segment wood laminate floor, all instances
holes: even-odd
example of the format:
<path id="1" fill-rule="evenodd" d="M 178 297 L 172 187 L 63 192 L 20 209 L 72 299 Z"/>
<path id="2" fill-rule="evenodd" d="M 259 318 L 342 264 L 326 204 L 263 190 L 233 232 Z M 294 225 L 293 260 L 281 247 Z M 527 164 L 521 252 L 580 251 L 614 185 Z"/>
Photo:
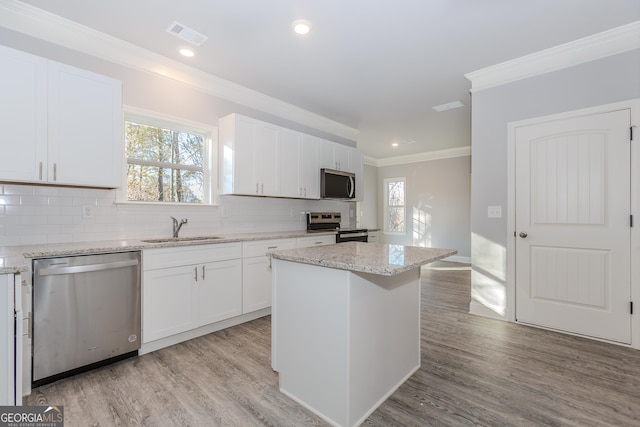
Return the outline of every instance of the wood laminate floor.
<path id="1" fill-rule="evenodd" d="M 465 265 L 440 262 L 422 270 L 422 368 L 406 382 L 364 422 L 367 426 L 640 426 L 640 351 L 539 329 L 469 315 L 470 271 Z M 29 405 L 64 405 L 66 426 L 325 426 L 323 421 L 279 392 L 277 374 L 270 369 L 270 316 L 38 388 L 24 402 Z"/>

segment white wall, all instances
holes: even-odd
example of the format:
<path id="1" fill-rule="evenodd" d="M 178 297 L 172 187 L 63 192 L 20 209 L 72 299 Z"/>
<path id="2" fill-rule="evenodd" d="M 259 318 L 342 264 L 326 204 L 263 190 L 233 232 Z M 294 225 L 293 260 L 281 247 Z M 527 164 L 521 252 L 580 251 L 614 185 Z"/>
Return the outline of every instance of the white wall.
<path id="1" fill-rule="evenodd" d="M 473 160 L 471 215 L 472 247 L 472 308 L 491 307 L 485 314 L 507 319 L 513 316 L 513 307 L 507 307 L 507 259 L 506 255 L 507 239 L 513 238 L 513 230 L 507 230 L 507 123 L 515 121 L 633 99 L 640 97 L 640 50 L 635 50 L 534 77 L 473 93 L 472 132 Z M 487 207 L 492 205 L 502 206 L 503 217 L 499 219 L 487 219 Z"/>
<path id="2" fill-rule="evenodd" d="M 381 233 L 381 241 L 387 243 L 456 249 L 458 253 L 455 260 L 468 261 L 471 254 L 470 247 L 470 224 L 469 220 L 470 202 L 470 156 L 457 157 L 404 164 L 377 167 L 377 183 L 379 206 L 378 217 L 380 226 L 383 226 L 384 216 L 383 212 L 384 200 L 384 180 L 388 178 L 406 177 L 407 234 L 401 236 Z M 421 215 L 426 218 L 427 226 L 424 233 L 420 231 L 417 218 Z"/>

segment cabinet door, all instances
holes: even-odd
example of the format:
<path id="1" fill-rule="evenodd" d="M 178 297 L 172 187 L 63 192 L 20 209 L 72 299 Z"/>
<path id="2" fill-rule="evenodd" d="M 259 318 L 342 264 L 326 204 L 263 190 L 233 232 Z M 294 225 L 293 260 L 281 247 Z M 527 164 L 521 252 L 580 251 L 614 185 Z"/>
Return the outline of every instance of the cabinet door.
<path id="1" fill-rule="evenodd" d="M 142 327 L 143 343 L 149 342 L 193 329 L 197 327 L 197 296 L 195 292 L 195 278 L 197 267 L 195 265 L 148 271 L 144 272 L 143 279 L 143 318 Z"/>
<path id="2" fill-rule="evenodd" d="M 239 258 L 235 260 L 223 261 L 203 264 L 198 266 L 198 280 L 196 284 L 198 299 L 198 326 L 202 326 L 230 318 L 242 314 L 242 262 Z"/>
<path id="3" fill-rule="evenodd" d="M 247 258 L 243 260 L 243 295 L 242 312 L 247 313 L 272 306 L 271 305 L 271 267 L 270 258 L 266 256 L 258 256 L 260 257 Z"/>
<path id="4" fill-rule="evenodd" d="M 350 147 L 340 144 L 334 144 L 335 169 L 343 171 L 348 171 L 349 169 Z"/>
<path id="5" fill-rule="evenodd" d="M 319 138 L 307 135 L 303 135 L 301 143 L 299 166 L 299 179 L 302 190 L 302 197 L 310 199 L 319 199 L 320 195 L 320 170 L 318 157 L 319 155 Z"/>
<path id="6" fill-rule="evenodd" d="M 47 152 L 47 89 L 46 60 L 42 58 L 2 46 L 0 46 L 0 108 L 0 127 L 2 134 L 0 145 L 4 154 L 0 158 L 0 180 L 38 182 L 46 180 Z"/>
<path id="7" fill-rule="evenodd" d="M 48 111 L 49 145 L 49 154 L 48 181 L 52 183 L 116 188 L 121 186 L 121 168 L 123 152 L 122 129 L 121 83 L 117 80 L 55 62 L 49 60 L 49 107 Z"/>
<path id="8" fill-rule="evenodd" d="M 233 160 L 232 169 L 232 185 L 229 189 L 231 193 L 238 194 L 256 195 L 259 194 L 258 179 L 256 175 L 255 164 L 257 154 L 254 147 L 258 123 L 254 120 L 240 116 L 236 116 L 235 123 L 232 122 L 233 132 L 231 147 Z"/>
<path id="9" fill-rule="evenodd" d="M 300 169 L 300 162 L 301 141 L 302 137 L 300 133 L 290 130 L 284 128 L 280 128 L 279 133 L 278 147 L 280 164 L 279 173 L 280 195 L 283 197 L 304 197 L 303 189 L 299 179 Z"/>
<path id="10" fill-rule="evenodd" d="M 335 143 L 322 139 L 318 139 L 319 143 L 319 167 L 321 168 L 336 169 L 336 163 L 335 158 L 334 147 Z"/>
<path id="11" fill-rule="evenodd" d="M 280 165 L 278 161 L 278 128 L 267 123 L 259 122 L 254 143 L 254 150 L 256 154 L 255 167 L 255 172 L 259 185 L 259 194 L 267 196 L 279 196 L 280 189 L 278 179 Z"/>

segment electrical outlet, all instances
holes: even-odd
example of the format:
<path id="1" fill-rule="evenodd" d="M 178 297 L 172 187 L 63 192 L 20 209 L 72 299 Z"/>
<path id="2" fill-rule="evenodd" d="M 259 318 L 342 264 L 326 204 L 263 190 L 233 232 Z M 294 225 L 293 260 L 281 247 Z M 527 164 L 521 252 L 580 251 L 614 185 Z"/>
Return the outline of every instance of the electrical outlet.
<path id="1" fill-rule="evenodd" d="M 488 206 L 488 218 L 502 218 L 502 211 L 501 206 Z"/>
<path id="2" fill-rule="evenodd" d="M 95 218 L 94 207 L 90 205 L 83 205 L 82 208 L 82 218 L 85 218 L 90 219 Z"/>

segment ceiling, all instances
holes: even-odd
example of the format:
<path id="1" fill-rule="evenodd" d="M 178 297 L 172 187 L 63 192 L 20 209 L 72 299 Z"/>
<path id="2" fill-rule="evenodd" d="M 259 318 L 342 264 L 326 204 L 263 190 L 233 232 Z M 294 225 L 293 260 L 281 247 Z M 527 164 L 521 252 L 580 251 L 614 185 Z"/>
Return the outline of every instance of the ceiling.
<path id="1" fill-rule="evenodd" d="M 272 97 L 359 130 L 358 147 L 368 156 L 379 159 L 470 145 L 470 84 L 464 74 L 629 23 L 640 19 L 640 0 L 235 0 L 64 0 L 23 0 L 29 4 Z M 196 48 L 194 58 L 182 58 L 177 47 L 189 44 L 165 31 L 174 20 L 208 36 L 208 41 Z M 313 23 L 313 30 L 305 37 L 292 33 L 291 23 L 300 17 Z M 432 106 L 461 100 L 465 107 L 437 113 Z M 392 141 L 400 141 L 399 147 L 391 147 Z"/>

